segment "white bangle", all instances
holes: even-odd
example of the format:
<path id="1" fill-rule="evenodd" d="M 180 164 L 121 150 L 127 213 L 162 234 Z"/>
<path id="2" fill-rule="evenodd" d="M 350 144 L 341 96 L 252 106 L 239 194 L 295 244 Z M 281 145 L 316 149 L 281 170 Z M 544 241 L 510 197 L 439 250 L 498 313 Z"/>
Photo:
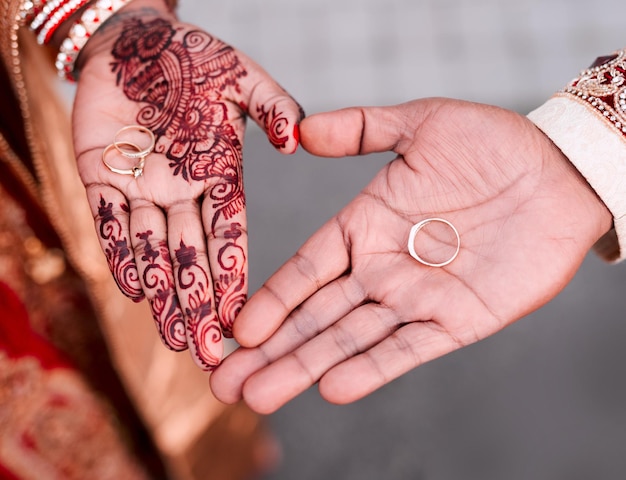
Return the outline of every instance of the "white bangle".
<path id="1" fill-rule="evenodd" d="M 50 2 L 46 2 L 41 9 L 30 23 L 29 27 L 31 31 L 36 31 L 50 18 L 51 14 L 64 4 L 68 0 L 51 0 Z"/>
<path id="2" fill-rule="evenodd" d="M 89 0 L 69 0 L 66 4 L 60 5 L 52 15 L 50 15 L 39 31 L 37 37 L 38 44 L 48 44 L 52 36 L 58 27 L 72 15 L 83 7 Z"/>
<path id="3" fill-rule="evenodd" d="M 18 18 L 21 25 L 29 25 L 34 19 L 41 9 L 45 3 L 45 0 L 26 0 L 21 3 L 20 8 L 18 14 Z"/>
<path id="4" fill-rule="evenodd" d="M 70 29 L 67 37 L 61 44 L 56 60 L 55 65 L 60 76 L 65 79 L 71 81 L 76 81 L 75 69 L 75 65 L 77 58 L 89 39 L 98 29 L 103 24 L 116 12 L 132 0 L 98 0 L 96 3 L 87 7 L 82 14 L 79 20 L 74 23 Z"/>

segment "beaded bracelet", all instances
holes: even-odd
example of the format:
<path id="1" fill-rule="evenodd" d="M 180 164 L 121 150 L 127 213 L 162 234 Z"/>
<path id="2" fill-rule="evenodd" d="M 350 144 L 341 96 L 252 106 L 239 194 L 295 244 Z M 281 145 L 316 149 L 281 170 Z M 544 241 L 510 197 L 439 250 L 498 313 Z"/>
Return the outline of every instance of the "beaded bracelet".
<path id="1" fill-rule="evenodd" d="M 37 37 L 38 44 L 48 44 L 54 33 L 62 23 L 66 21 L 69 17 L 82 8 L 89 0 L 69 0 L 67 3 L 61 4 L 48 18 L 39 31 Z"/>
<path id="2" fill-rule="evenodd" d="M 20 8 L 18 14 L 20 25 L 25 25 L 30 24 L 39 13 L 45 4 L 45 0 L 26 0 L 21 3 Z"/>
<path id="3" fill-rule="evenodd" d="M 76 80 L 75 69 L 75 63 L 82 49 L 86 44 L 89 39 L 106 20 L 121 8 L 132 0 L 99 0 L 94 4 L 86 7 L 80 18 L 71 27 L 67 37 L 61 44 L 56 60 L 55 65 L 61 77 L 72 82 Z"/>
<path id="4" fill-rule="evenodd" d="M 38 12 L 30 23 L 29 27 L 31 31 L 38 31 L 43 24 L 49 19 L 52 14 L 65 4 L 69 0 L 50 0 L 45 2 L 44 2 L 42 6 Z"/>

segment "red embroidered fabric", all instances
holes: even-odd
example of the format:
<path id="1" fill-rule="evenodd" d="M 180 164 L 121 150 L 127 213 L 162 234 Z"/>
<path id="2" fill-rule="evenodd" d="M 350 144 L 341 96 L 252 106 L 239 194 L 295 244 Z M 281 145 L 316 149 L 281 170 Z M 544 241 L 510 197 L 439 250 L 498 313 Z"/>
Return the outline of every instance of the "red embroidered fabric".
<path id="1" fill-rule="evenodd" d="M 611 55 L 599 57 L 588 69 L 584 70 L 563 89 L 562 93 L 574 96 L 590 106 L 617 130 L 626 136 L 626 50 L 621 50 Z"/>
<path id="2" fill-rule="evenodd" d="M 11 288 L 5 283 L 0 280 L 0 350 L 4 351 L 9 358 L 18 358 L 26 356 L 31 356 L 36 358 L 44 369 L 61 367 L 70 368 L 70 363 L 60 352 L 39 335 L 32 331 L 26 308 Z"/>

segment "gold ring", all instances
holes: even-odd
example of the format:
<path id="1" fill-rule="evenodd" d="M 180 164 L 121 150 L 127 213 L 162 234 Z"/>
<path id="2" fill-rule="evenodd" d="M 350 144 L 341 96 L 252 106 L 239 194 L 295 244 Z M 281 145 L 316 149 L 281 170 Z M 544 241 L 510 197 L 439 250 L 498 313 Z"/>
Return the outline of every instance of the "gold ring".
<path id="1" fill-rule="evenodd" d="M 419 262 L 427 266 L 436 267 L 442 267 L 448 265 L 456 258 L 460 250 L 460 236 L 456 228 L 447 220 L 439 218 L 428 218 L 414 225 L 411 229 L 408 241 L 408 249 L 411 256 Z M 431 222 L 437 222 L 442 223 L 450 227 L 453 231 L 456 237 L 456 243 L 457 243 L 455 251 L 449 259 L 440 263 L 432 263 L 425 260 L 419 256 L 415 250 L 415 237 L 420 230 Z"/>
<path id="2" fill-rule="evenodd" d="M 111 172 L 123 175 L 130 175 L 136 178 L 142 175 L 145 164 L 145 156 L 142 156 L 139 161 L 132 168 L 128 169 L 122 169 L 115 167 L 106 162 L 106 157 L 109 151 L 113 148 L 119 151 L 118 145 L 114 144 L 110 144 L 103 150 L 102 157 L 102 161 L 104 164 Z M 117 144 L 123 145 L 127 147 L 132 147 L 136 149 L 136 151 L 140 151 L 140 147 L 130 142 L 122 141 Z"/>
<path id="3" fill-rule="evenodd" d="M 145 157 L 154 150 L 156 141 L 154 134 L 150 129 L 140 125 L 129 125 L 122 128 L 115 134 L 113 144 L 120 153 L 128 158 L 140 158 Z M 131 143 L 126 139 L 119 137 L 123 134 L 132 130 L 138 131 L 141 134 L 147 135 L 150 141 L 148 146 L 144 148 L 139 148 L 136 143 Z M 121 147 L 131 145 L 137 149 L 133 152 Z M 135 141 L 132 137 L 130 140 Z"/>

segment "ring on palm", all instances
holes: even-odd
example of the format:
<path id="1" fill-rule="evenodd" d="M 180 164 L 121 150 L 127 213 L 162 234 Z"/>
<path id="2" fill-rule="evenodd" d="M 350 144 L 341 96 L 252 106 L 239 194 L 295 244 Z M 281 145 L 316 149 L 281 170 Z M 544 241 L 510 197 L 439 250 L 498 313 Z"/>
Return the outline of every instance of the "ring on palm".
<path id="1" fill-rule="evenodd" d="M 140 125 L 129 125 L 122 128 L 115 134 L 113 144 L 118 151 L 127 158 L 144 158 L 154 150 L 156 144 L 154 133 L 149 129 Z M 124 148 L 131 145 L 136 150 L 131 150 Z M 143 146 L 146 142 L 147 136 L 147 145 Z"/>
<path id="2" fill-rule="evenodd" d="M 424 265 L 434 267 L 442 267 L 451 263 L 457 256 L 460 250 L 460 236 L 456 228 L 447 220 L 439 218 L 428 218 L 417 223 L 411 228 L 408 241 L 408 251 L 413 258 Z M 442 262 L 430 262 L 418 255 L 415 249 L 415 240 L 417 233 L 427 225 L 434 222 L 442 223 L 446 225 L 453 231 L 456 238 L 456 247 L 454 252 L 450 258 Z"/>
<path id="3" fill-rule="evenodd" d="M 128 148 L 129 147 L 133 148 L 137 151 L 141 151 L 142 148 L 130 142 L 125 141 L 121 141 L 116 144 L 109 144 L 104 150 L 102 154 L 102 161 L 104 164 L 111 172 L 123 175 L 130 175 L 136 178 L 142 175 L 145 164 L 145 155 L 141 157 L 137 163 L 130 168 L 126 169 L 116 167 L 108 163 L 106 159 L 108 153 L 114 148 L 119 152 L 118 144 Z"/>

